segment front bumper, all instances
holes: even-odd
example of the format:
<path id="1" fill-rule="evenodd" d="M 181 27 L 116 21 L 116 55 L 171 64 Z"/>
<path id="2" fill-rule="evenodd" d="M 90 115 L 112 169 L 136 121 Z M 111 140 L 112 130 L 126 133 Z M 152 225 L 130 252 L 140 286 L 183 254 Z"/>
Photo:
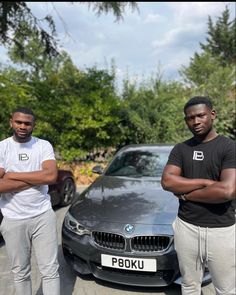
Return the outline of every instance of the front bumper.
<path id="1" fill-rule="evenodd" d="M 149 253 L 143 252 L 130 252 L 107 249 L 101 247 L 94 243 L 93 239 L 88 235 L 79 236 L 71 232 L 63 224 L 62 231 L 62 247 L 64 256 L 67 263 L 77 272 L 81 274 L 93 274 L 96 278 L 115 283 L 127 285 L 153 287 L 161 287 L 169 285 L 180 278 L 177 256 L 173 246 L 173 243 L 165 252 L 153 252 Z M 140 258 L 152 258 L 156 259 L 157 265 L 157 272 L 147 272 L 127 270 L 101 266 L 101 254 L 105 254 L 117 256 Z"/>

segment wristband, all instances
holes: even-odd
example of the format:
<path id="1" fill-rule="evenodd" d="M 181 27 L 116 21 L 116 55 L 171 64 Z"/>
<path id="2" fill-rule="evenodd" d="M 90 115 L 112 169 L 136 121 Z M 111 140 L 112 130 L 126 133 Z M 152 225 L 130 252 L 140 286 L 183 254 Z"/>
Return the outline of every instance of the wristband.
<path id="1" fill-rule="evenodd" d="M 186 194 L 181 194 L 180 197 L 183 201 L 187 201 Z"/>

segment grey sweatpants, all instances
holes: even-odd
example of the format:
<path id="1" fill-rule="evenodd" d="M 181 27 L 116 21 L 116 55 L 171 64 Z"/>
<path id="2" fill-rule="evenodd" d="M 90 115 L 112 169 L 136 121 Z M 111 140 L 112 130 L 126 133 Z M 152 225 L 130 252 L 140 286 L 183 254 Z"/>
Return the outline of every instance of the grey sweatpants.
<path id="1" fill-rule="evenodd" d="M 211 274 L 213 284 L 217 295 L 236 295 L 236 275 L 235 246 L 235 225 L 227 227 L 215 228 L 206 228 L 195 226 L 184 221 L 177 217 L 173 224 L 175 249 L 178 257 L 181 275 L 182 275 L 182 295 L 201 295 L 201 284 L 206 264 Z"/>
<path id="2" fill-rule="evenodd" d="M 1 226 L 1 231 L 5 241 L 7 253 L 10 261 L 11 271 L 13 273 L 16 295 L 31 295 L 32 293 L 30 273 L 31 271 L 31 265 L 30 261 L 31 257 L 32 246 L 34 247 L 36 258 L 42 278 L 43 295 L 60 295 L 60 283 L 58 271 L 58 267 L 59 267 L 57 259 L 58 249 L 57 235 L 56 218 L 54 211 L 51 209 L 38 216 L 32 218 L 20 220 L 9 219 L 4 216 Z"/>

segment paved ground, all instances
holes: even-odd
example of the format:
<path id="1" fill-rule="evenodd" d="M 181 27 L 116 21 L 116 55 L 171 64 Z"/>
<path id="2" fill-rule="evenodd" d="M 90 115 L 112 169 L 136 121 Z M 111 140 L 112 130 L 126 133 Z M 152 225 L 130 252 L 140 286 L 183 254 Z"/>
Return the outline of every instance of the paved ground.
<path id="1" fill-rule="evenodd" d="M 152 295 L 156 294 L 161 295 L 181 295 L 180 287 L 176 285 L 173 285 L 167 288 L 138 288 L 112 284 L 97 280 L 90 276 L 85 278 L 77 276 L 73 273 L 64 260 L 61 249 L 61 240 L 60 236 L 61 230 L 61 224 L 68 207 L 66 208 L 55 208 L 58 221 L 59 247 L 60 277 L 61 275 L 61 295 L 132 295 Z M 0 295 L 14 295 L 14 290 L 12 280 L 6 255 L 5 243 L 1 240 L 0 243 Z M 40 278 L 34 255 L 32 255 L 32 273 L 33 295 L 42 295 Z M 212 284 L 211 284 L 203 288 L 202 295 L 215 295 Z"/>

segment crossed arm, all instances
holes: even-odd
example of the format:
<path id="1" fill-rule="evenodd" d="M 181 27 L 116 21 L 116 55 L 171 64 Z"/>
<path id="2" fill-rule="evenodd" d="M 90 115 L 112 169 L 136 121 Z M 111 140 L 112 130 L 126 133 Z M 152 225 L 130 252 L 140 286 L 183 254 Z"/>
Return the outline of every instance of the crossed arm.
<path id="1" fill-rule="evenodd" d="M 21 191 L 31 187 L 30 185 L 22 181 L 18 181 L 12 180 L 3 179 L 4 173 L 4 169 L 0 168 L 0 193 L 5 193 L 10 192 Z"/>
<path id="2" fill-rule="evenodd" d="M 20 191 L 31 187 L 35 185 L 47 184 L 51 184 L 55 182 L 57 178 L 57 170 L 56 161 L 54 160 L 47 160 L 42 163 L 42 170 L 30 172 L 9 172 L 4 174 L 4 170 L 0 167 L 0 192 L 11 192 Z"/>
<path id="3" fill-rule="evenodd" d="M 173 192 L 178 198 L 181 194 L 185 194 L 185 198 L 190 201 L 208 203 L 222 203 L 231 200 L 235 199 L 236 195 L 235 189 L 236 173 L 236 169 L 225 169 L 221 171 L 220 181 L 215 181 L 207 179 L 192 179 L 186 178 L 181 176 L 181 168 L 177 166 L 173 165 L 167 165 L 164 169 L 161 182 L 164 189 Z"/>

